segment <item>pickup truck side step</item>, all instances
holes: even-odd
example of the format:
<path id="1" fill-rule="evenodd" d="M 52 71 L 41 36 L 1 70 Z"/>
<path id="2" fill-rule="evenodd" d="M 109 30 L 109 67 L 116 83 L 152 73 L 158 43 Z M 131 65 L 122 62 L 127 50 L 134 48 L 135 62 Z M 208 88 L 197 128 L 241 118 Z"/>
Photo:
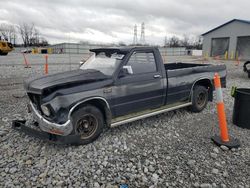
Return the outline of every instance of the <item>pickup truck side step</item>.
<path id="1" fill-rule="evenodd" d="M 131 114 L 116 118 L 113 119 L 111 123 L 111 127 L 115 127 L 123 124 L 132 122 L 138 120 L 153 116 L 159 114 L 167 112 L 178 109 L 192 105 L 192 102 L 189 102 L 185 103 L 177 103 L 170 105 L 166 105 L 162 107 L 155 109 L 151 110 L 147 110 L 141 113 L 135 113 L 131 115 Z"/>

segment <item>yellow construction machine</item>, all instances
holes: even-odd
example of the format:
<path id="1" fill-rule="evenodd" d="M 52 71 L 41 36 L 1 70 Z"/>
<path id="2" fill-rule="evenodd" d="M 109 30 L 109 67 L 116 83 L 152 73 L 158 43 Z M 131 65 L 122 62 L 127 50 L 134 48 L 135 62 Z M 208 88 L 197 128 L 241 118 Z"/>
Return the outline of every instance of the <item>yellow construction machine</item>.
<path id="1" fill-rule="evenodd" d="M 13 45 L 10 43 L 6 41 L 0 40 L 0 55 L 6 55 L 13 50 Z"/>

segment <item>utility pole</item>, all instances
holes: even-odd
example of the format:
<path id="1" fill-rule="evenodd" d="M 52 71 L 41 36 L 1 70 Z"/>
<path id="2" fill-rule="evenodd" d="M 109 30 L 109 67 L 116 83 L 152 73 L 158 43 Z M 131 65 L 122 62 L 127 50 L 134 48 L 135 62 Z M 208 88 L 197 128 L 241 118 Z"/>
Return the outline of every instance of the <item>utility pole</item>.
<path id="1" fill-rule="evenodd" d="M 143 45 L 145 45 L 145 26 L 144 22 L 142 22 L 141 27 L 141 32 L 140 43 Z"/>
<path id="2" fill-rule="evenodd" d="M 137 25 L 135 25 L 134 28 L 134 33 L 133 44 L 136 45 L 137 43 Z"/>

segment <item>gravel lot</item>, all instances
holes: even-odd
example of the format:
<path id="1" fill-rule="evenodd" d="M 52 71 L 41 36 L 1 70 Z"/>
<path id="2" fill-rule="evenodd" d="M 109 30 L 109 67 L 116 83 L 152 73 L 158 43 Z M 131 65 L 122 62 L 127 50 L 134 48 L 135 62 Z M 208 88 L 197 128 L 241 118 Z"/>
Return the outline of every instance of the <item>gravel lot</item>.
<path id="1" fill-rule="evenodd" d="M 217 147 L 211 142 L 210 137 L 219 132 L 215 103 L 210 103 L 204 111 L 197 114 L 188 112 L 184 109 L 175 111 L 127 124 L 105 131 L 94 143 L 82 146 L 61 146 L 48 143 L 19 133 L 11 129 L 11 120 L 22 117 L 27 118 L 26 107 L 27 99 L 24 94 L 22 83 L 24 78 L 43 74 L 43 55 L 28 55 L 32 68 L 24 68 L 22 55 L 18 54 L 11 54 L 7 57 L 0 56 L 0 116 L 0 187 L 92 187 L 115 188 L 124 183 L 132 187 L 200 187 L 204 188 L 217 187 L 235 187 L 239 188 L 250 187 L 250 130 L 240 128 L 232 124 L 232 113 L 234 100 L 230 95 L 231 86 L 244 87 L 250 87 L 249 80 L 242 70 L 243 61 L 238 68 L 232 61 L 225 62 L 228 68 L 227 87 L 223 91 L 229 130 L 231 135 L 240 139 L 242 146 L 236 150 L 227 150 Z M 53 73 L 77 68 L 81 56 L 53 55 L 49 57 L 49 73 Z M 170 57 L 173 59 L 178 57 Z"/>

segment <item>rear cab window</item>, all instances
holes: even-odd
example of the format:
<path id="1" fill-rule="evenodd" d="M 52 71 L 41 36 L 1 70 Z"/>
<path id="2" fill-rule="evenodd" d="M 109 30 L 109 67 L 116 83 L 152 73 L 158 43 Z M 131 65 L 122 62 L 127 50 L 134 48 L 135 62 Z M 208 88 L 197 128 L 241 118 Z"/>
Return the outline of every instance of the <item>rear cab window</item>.
<path id="1" fill-rule="evenodd" d="M 130 58 L 127 63 L 127 66 L 131 66 L 132 70 L 133 70 L 133 74 L 142 74 L 146 73 L 157 72 L 157 70 L 155 58 L 153 52 L 134 52 L 130 57 Z"/>

